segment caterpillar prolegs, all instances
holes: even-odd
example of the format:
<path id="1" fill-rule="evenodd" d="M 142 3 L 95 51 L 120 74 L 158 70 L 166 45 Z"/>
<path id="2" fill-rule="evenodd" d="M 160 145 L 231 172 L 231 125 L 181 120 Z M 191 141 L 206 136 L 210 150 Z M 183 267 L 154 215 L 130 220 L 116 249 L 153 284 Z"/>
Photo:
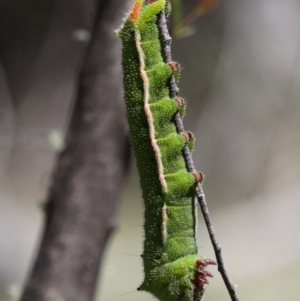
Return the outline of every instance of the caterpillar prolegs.
<path id="1" fill-rule="evenodd" d="M 172 99 L 168 83 L 173 74 L 178 78 L 180 66 L 174 62 L 165 63 L 162 51 L 162 44 L 157 23 L 158 15 L 166 9 L 170 9 L 168 0 L 136 0 L 123 25 L 117 32 L 123 43 L 122 54 L 123 79 L 124 85 L 126 108 L 133 148 L 135 154 L 145 208 L 145 221 L 144 226 L 145 234 L 143 258 L 145 278 L 142 284 L 138 289 L 152 294 L 162 301 L 199 301 L 204 293 L 204 286 L 208 283 L 207 278 L 212 276 L 206 269 L 207 265 L 216 263 L 211 260 L 203 258 L 197 254 L 196 235 L 196 226 L 197 222 L 194 186 L 196 182 L 202 181 L 202 174 L 197 172 L 192 173 L 188 172 L 182 152 L 183 147 L 187 144 L 192 149 L 194 136 L 188 132 L 177 133 L 174 121 L 174 115 L 178 112 L 183 115 L 185 106 L 185 102 L 179 95 Z"/>

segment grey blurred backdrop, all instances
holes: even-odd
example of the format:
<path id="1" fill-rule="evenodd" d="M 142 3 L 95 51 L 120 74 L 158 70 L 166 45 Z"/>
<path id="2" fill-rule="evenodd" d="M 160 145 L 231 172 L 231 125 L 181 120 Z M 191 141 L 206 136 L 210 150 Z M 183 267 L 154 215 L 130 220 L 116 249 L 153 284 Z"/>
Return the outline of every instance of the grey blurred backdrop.
<path id="1" fill-rule="evenodd" d="M 300 222 L 297 215 L 300 211 L 299 192 L 300 166 L 300 17 L 300 0 L 254 0 L 250 1 L 224 0 L 213 12 L 197 20 L 195 35 L 173 41 L 173 58 L 179 61 L 184 67 L 180 80 L 181 95 L 188 100 L 187 115 L 184 120 L 186 128 L 194 132 L 197 138 L 194 156 L 196 165 L 206 176 L 204 188 L 216 231 L 223 248 L 225 262 L 242 301 L 259 300 L 298 300 L 300 283 Z M 0 0 L 0 138 L 0 301 L 16 300 L 36 254 L 43 218 L 41 207 L 50 181 L 55 152 L 54 146 L 66 129 L 72 106 L 76 78 L 83 51 L 88 41 L 94 6 L 94 0 L 78 0 L 70 2 L 65 0 Z M 143 234 L 143 208 L 134 161 L 118 214 L 118 226 L 107 249 L 97 300 L 114 301 L 154 300 L 149 295 L 133 292 L 142 280 L 141 253 Z M 217 270 L 213 268 L 214 277 L 204 299 L 213 301 L 229 299 Z M 200 215 L 199 235 L 200 253 L 209 258 L 215 258 Z M 196 1 L 185 2 L 186 10 L 191 9 Z"/>

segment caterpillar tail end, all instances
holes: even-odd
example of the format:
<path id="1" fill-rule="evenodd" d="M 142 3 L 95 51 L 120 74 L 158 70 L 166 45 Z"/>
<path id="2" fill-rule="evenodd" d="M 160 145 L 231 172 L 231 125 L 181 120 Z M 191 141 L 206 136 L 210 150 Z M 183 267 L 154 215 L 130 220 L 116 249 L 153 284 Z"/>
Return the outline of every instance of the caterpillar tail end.
<path id="1" fill-rule="evenodd" d="M 138 289 L 138 291 L 145 291 L 152 294 L 160 301 L 200 301 L 203 295 L 204 295 L 205 287 L 208 283 L 207 277 L 214 277 L 210 272 L 206 270 L 207 266 L 216 264 L 213 260 L 200 258 L 198 255 L 190 255 L 169 263 L 168 263 L 153 269 L 145 279 L 142 285 Z M 172 281 L 169 280 L 171 276 Z"/>

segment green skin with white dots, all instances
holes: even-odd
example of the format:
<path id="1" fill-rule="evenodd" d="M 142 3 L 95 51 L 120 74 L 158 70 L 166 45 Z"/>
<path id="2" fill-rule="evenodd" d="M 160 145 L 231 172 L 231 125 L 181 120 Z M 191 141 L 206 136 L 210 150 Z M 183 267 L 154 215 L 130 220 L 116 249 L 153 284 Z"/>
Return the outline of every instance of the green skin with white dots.
<path id="1" fill-rule="evenodd" d="M 143 256 L 144 270 L 144 280 L 139 289 L 150 293 L 162 301 L 199 301 L 203 294 L 203 285 L 200 289 L 195 283 L 195 273 L 203 271 L 204 267 L 197 267 L 195 262 L 204 259 L 197 254 L 196 235 L 196 206 L 194 198 L 194 187 L 195 179 L 193 175 L 187 171 L 185 161 L 182 154 L 182 149 L 187 142 L 183 135 L 177 133 L 173 118 L 176 112 L 183 114 L 184 110 L 174 99 L 170 99 L 170 93 L 168 83 L 173 73 L 172 68 L 164 62 L 158 28 L 156 24 L 158 14 L 167 7 L 166 0 L 148 1 L 149 5 L 141 0 L 137 0 L 132 10 L 128 15 L 122 27 L 116 32 L 122 41 L 122 63 L 126 108 L 134 152 L 140 177 L 140 181 L 145 208 L 145 221 L 144 225 L 145 235 Z"/>

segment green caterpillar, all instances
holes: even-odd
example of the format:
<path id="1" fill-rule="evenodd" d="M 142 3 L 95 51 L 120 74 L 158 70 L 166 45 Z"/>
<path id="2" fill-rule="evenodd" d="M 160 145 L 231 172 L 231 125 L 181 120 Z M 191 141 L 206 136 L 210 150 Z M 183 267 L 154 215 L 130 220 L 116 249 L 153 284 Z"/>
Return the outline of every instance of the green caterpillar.
<path id="1" fill-rule="evenodd" d="M 197 220 L 194 187 L 195 183 L 202 181 L 202 174 L 197 172 L 189 173 L 181 150 L 187 144 L 191 149 L 193 145 L 193 135 L 187 131 L 178 134 L 174 122 L 174 116 L 178 111 L 182 117 L 184 112 L 185 102 L 181 97 L 170 98 L 169 82 L 173 74 L 178 79 L 180 66 L 175 62 L 165 63 L 162 53 L 162 44 L 156 22 L 159 14 L 171 9 L 168 0 L 136 0 L 123 25 L 117 32 L 123 43 L 122 64 L 126 106 L 133 147 L 135 153 L 145 207 L 145 234 L 143 258 L 145 279 L 138 290 L 149 292 L 162 301 L 199 301 L 204 293 L 204 286 L 208 283 L 207 278 L 213 276 L 205 269 L 208 264 L 216 264 L 211 260 L 202 258 L 197 254 L 196 235 Z"/>

